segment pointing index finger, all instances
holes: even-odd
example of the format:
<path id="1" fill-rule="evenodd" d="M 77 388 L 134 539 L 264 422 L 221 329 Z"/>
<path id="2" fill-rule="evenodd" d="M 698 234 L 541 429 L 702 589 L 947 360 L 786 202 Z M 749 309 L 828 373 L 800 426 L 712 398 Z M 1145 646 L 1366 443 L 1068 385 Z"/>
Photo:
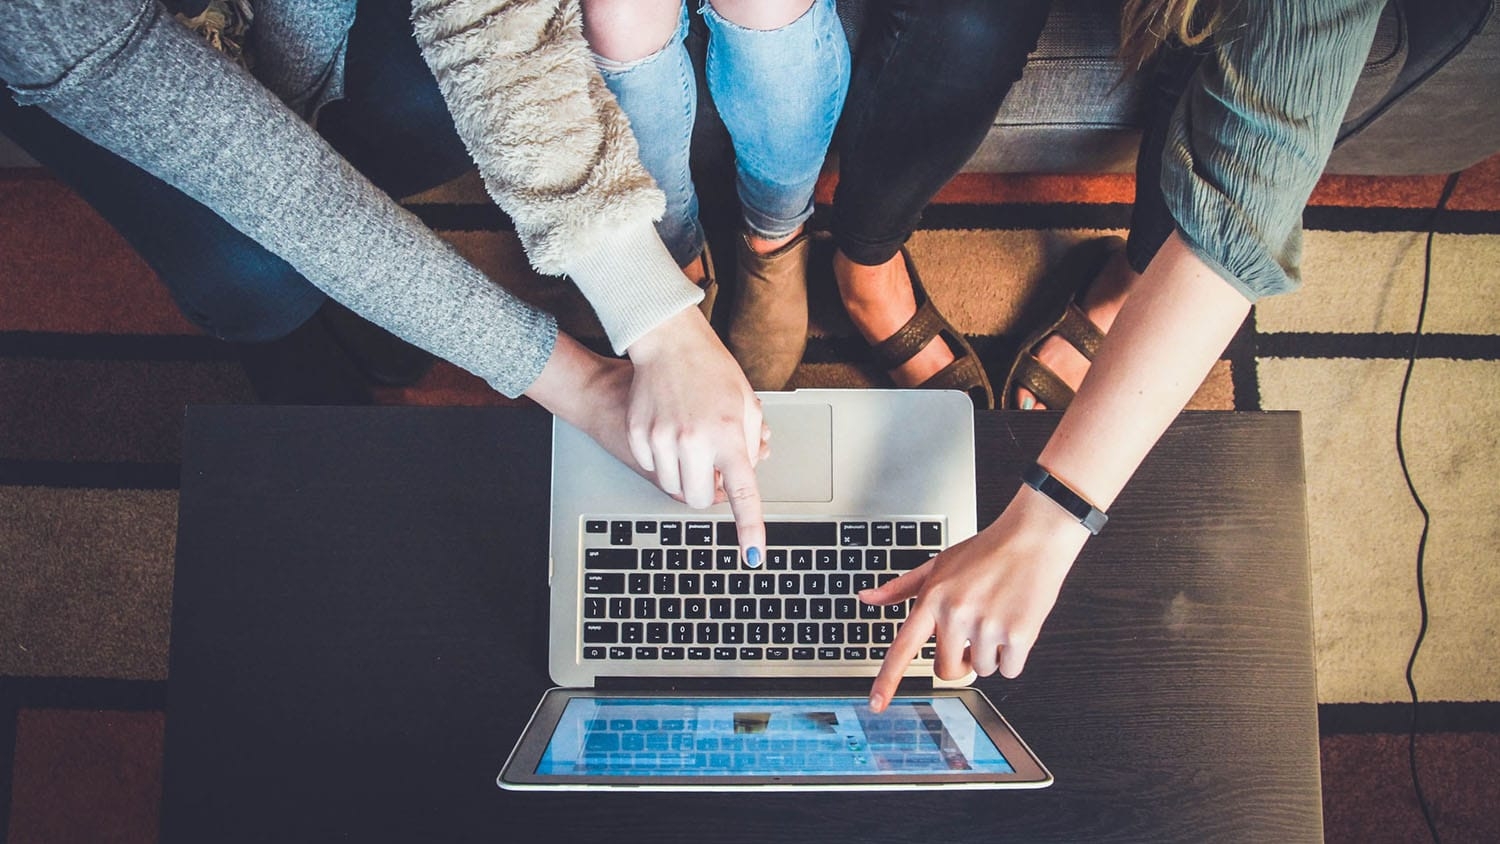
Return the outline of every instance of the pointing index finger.
<path id="1" fill-rule="evenodd" d="M 920 649 L 932 634 L 935 626 L 933 618 L 918 603 L 895 637 L 873 683 L 869 699 L 870 708 L 876 712 L 882 712 L 893 696 L 909 664 L 920 653 Z"/>
<path id="2" fill-rule="evenodd" d="M 748 461 L 741 455 L 735 455 L 720 468 L 725 492 L 736 524 L 736 529 L 742 558 L 750 568 L 759 568 L 764 562 L 763 556 L 766 539 L 763 512 L 756 474 Z"/>

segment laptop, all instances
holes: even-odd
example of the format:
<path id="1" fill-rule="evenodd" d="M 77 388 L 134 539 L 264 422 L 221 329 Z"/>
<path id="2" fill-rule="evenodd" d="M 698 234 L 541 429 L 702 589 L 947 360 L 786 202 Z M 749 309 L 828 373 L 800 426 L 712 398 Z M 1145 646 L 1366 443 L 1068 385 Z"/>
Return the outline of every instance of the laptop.
<path id="1" fill-rule="evenodd" d="M 566 422 L 554 421 L 551 515 L 549 672 L 557 687 L 546 693 L 496 780 L 502 788 L 698 790 L 748 789 L 1037 788 L 1051 784 L 1051 775 L 969 678 L 950 684 L 933 681 L 931 642 L 911 665 L 899 695 L 878 715 L 866 706 L 867 691 L 910 604 L 876 607 L 860 603 L 856 593 L 898 576 L 976 532 L 974 417 L 969 397 L 957 391 L 858 389 L 761 393 L 765 418 L 774 432 L 771 454 L 756 467 L 768 535 L 763 564 L 753 569 L 741 560 L 734 522 L 726 504 L 699 511 L 670 499 Z"/>

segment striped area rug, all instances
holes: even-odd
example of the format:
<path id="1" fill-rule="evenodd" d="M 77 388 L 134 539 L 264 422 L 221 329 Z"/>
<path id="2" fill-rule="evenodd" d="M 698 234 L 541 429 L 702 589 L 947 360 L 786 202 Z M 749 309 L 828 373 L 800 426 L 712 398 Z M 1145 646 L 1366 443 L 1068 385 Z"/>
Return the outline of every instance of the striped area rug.
<path id="1" fill-rule="evenodd" d="M 1434 230 L 1430 303 L 1405 410 L 1405 449 L 1414 483 L 1432 515 L 1425 583 L 1432 621 L 1413 675 L 1424 704 L 1417 747 L 1423 788 L 1445 841 L 1500 841 L 1500 671 L 1493 657 L 1500 642 L 1500 521 L 1491 508 L 1500 462 L 1500 168 L 1499 156 L 1465 171 L 1444 214 L 1432 214 L 1444 179 L 1326 177 L 1305 214 L 1304 290 L 1259 304 L 1191 404 L 1193 410 L 1300 410 L 1304 416 L 1327 833 L 1329 841 L 1411 841 L 1427 835 L 1407 766 L 1407 661 L 1420 622 L 1415 575 L 1421 516 L 1410 499 L 1395 448 L 1396 412 L 1421 296 L 1427 231 Z M 0 803 L 0 831 L 10 842 L 155 841 L 160 782 L 181 418 L 186 403 L 250 403 L 251 389 L 225 346 L 197 333 L 176 311 L 148 268 L 71 192 L 38 171 L 0 171 Z M 1133 189 L 1131 176 L 997 176 L 966 173 L 946 189 L 910 245 L 933 299 L 999 374 L 1027 326 L 1043 268 L 1079 238 L 1124 231 Z M 472 177 L 407 200 L 407 205 L 479 266 L 561 317 L 566 329 L 600 346 L 599 325 L 569 286 L 531 274 L 508 226 Z M 814 274 L 812 339 L 793 386 L 885 384 L 841 311 L 824 263 Z M 379 393 L 388 404 L 489 404 L 505 402 L 469 374 L 442 364 L 418 385 Z"/>

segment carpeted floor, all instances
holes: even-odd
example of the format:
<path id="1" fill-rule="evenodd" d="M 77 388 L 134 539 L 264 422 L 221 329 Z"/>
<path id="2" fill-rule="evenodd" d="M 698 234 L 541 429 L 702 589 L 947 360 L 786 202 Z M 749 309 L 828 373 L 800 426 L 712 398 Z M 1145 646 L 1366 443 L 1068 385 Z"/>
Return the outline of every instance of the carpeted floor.
<path id="1" fill-rule="evenodd" d="M 0 170 L 0 835 L 13 843 L 155 841 L 166 686 L 179 441 L 184 404 L 252 401 L 249 385 L 224 346 L 197 333 L 176 311 L 147 268 L 84 203 L 43 173 Z M 1317 641 L 1326 830 L 1328 841 L 1415 841 L 1427 836 L 1407 765 L 1408 694 L 1403 674 L 1419 622 L 1414 573 L 1420 521 L 1401 474 L 1394 447 L 1396 406 L 1420 296 L 1425 238 L 1443 178 L 1329 178 L 1306 213 L 1305 291 L 1260 304 L 1194 401 L 1196 410 L 1297 409 L 1304 414 Z M 1416 485 L 1434 516 L 1426 563 L 1432 624 L 1414 675 L 1424 703 L 1418 752 L 1423 788 L 1445 841 L 1500 841 L 1500 673 L 1494 655 L 1500 642 L 1500 519 L 1490 509 L 1500 453 L 1500 163 L 1500 156 L 1468 170 L 1435 228 L 1430 309 L 1406 412 L 1406 450 Z M 997 372 L 1022 328 L 1043 267 L 1077 238 L 1124 229 L 1131 195 L 1130 176 L 966 176 L 949 186 L 910 245 L 933 297 Z M 599 329 L 569 288 L 531 276 L 505 221 L 470 178 L 407 202 L 481 268 L 564 316 L 564 327 L 597 341 Z M 814 278 L 814 337 L 793 385 L 881 384 L 838 306 L 825 268 Z M 385 403 L 472 404 L 504 401 L 466 373 L 441 365 L 416 387 L 381 392 Z"/>

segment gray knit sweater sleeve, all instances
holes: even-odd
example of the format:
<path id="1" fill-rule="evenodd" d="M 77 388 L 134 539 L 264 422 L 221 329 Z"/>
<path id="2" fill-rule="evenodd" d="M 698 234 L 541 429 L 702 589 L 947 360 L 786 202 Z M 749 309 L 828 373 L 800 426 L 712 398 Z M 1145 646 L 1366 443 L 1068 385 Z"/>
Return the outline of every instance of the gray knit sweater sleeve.
<path id="1" fill-rule="evenodd" d="M 1214 52 L 1201 66 L 1172 117 L 1163 158 L 1162 188 L 1166 203 L 1188 247 L 1250 300 L 1294 289 L 1300 282 L 1301 214 L 1322 172 L 1370 46 L 1383 4 L 1380 0 L 1266 0 L 1238 5 L 1243 14 L 1215 36 Z"/>
<path id="2" fill-rule="evenodd" d="M 270 92 L 163 13 L 153 0 L 6 0 L 0 4 L 0 73 L 21 103 L 39 105 L 63 123 L 218 212 L 229 223 L 287 261 L 327 294 L 396 334 L 480 376 L 505 395 L 517 396 L 530 385 L 550 356 L 556 337 L 556 322 L 495 285 L 420 222 L 368 182 Z"/>

